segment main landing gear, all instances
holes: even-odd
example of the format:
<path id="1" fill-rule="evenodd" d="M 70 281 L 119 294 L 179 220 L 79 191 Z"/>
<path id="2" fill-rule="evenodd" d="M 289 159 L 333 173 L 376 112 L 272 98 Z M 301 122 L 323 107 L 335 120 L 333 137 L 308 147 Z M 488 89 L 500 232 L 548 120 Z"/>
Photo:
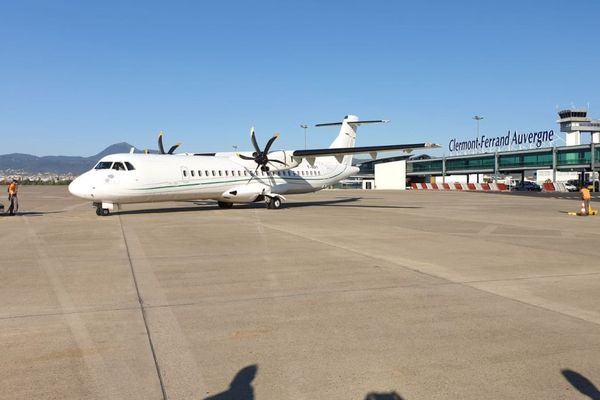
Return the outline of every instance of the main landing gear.
<path id="1" fill-rule="evenodd" d="M 266 197 L 265 199 L 266 207 L 269 209 L 280 209 L 282 205 L 282 202 L 280 198 L 276 196 L 274 197 Z"/>

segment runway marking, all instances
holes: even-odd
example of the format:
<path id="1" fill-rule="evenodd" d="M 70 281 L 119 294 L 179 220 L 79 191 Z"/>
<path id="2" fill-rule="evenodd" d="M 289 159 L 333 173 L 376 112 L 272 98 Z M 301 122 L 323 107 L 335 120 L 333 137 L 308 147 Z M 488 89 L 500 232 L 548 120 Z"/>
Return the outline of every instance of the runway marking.
<path id="1" fill-rule="evenodd" d="M 206 385 L 199 368 L 191 352 L 191 348 L 173 311 L 168 307 L 150 316 L 145 311 L 155 308 L 146 304 L 143 293 L 150 293 L 153 300 L 160 304 L 168 304 L 166 295 L 147 258 L 136 231 L 123 223 L 122 216 L 118 216 L 127 250 L 131 270 L 147 334 L 164 400 L 171 398 L 197 400 L 202 394 L 206 393 Z M 167 368 L 162 368 L 163 364 Z"/>
<path id="2" fill-rule="evenodd" d="M 121 368 L 107 367 L 104 359 L 100 354 L 86 326 L 79 313 L 63 313 L 61 315 L 69 328 L 80 352 L 87 371 L 87 378 L 92 384 L 94 393 L 99 394 L 104 398 L 128 399 L 130 390 L 129 383 L 135 381 L 132 371 L 125 365 Z M 54 293 L 62 310 L 71 310 L 75 308 L 70 296 L 64 287 L 55 267 L 60 262 L 48 256 L 44 249 L 43 242 L 31 226 L 28 220 L 24 219 L 32 244 L 38 256 L 37 261 L 48 277 Z M 120 361 L 111 361 L 120 364 L 124 363 Z M 124 373 L 127 377 L 123 377 Z"/>
<path id="3" fill-rule="evenodd" d="M 275 226 L 267 224 L 263 224 L 265 227 L 307 240 L 313 241 L 371 258 L 387 261 L 404 269 L 409 270 L 422 275 L 460 285 L 492 295 L 550 312 L 556 313 L 567 317 L 576 319 L 597 325 L 600 325 L 600 314 L 557 303 L 546 301 L 542 301 L 537 297 L 533 296 L 521 295 L 513 292 L 513 297 L 466 282 L 454 280 L 449 277 L 428 272 L 418 269 L 422 268 L 430 270 L 433 269 L 440 271 L 447 269 L 444 266 L 412 259 L 397 257 L 389 257 L 362 251 L 356 248 L 311 237 L 294 232 Z"/>

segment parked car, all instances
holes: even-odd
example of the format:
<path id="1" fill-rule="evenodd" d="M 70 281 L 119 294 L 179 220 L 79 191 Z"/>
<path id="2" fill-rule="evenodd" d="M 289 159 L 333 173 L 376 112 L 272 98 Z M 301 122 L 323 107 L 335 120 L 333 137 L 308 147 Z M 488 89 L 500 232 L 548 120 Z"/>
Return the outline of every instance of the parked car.
<path id="1" fill-rule="evenodd" d="M 512 190 L 517 191 L 541 191 L 542 189 L 539 185 L 534 182 L 528 181 L 524 181 L 517 184 L 517 185 L 512 188 Z"/>
<path id="2" fill-rule="evenodd" d="M 577 192 L 578 190 L 578 186 L 574 184 L 569 181 L 564 184 L 566 190 L 570 192 Z"/>

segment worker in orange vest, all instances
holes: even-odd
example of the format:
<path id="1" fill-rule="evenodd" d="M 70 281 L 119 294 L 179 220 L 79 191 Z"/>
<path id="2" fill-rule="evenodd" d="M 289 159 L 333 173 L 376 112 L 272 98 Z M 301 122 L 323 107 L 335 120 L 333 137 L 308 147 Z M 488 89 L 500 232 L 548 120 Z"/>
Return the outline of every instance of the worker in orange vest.
<path id="1" fill-rule="evenodd" d="M 18 188 L 17 186 L 17 182 L 14 178 L 8 186 L 8 193 L 9 207 L 7 211 L 10 215 L 14 215 L 18 210 L 18 201 L 17 192 Z"/>
<path id="2" fill-rule="evenodd" d="M 585 213 L 582 215 L 589 215 L 590 207 L 590 200 L 591 198 L 590 191 L 587 187 L 583 186 L 580 190 L 581 195 L 581 199 L 583 203 L 582 213 L 585 209 Z"/>

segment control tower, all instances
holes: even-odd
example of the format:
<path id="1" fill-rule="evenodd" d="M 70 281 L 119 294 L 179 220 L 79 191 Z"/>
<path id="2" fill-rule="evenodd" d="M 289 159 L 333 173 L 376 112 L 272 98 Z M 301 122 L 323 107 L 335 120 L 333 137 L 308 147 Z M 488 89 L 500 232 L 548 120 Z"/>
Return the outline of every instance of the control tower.
<path id="1" fill-rule="evenodd" d="M 568 146 L 581 144 L 581 132 L 589 132 L 591 135 L 592 143 L 600 143 L 600 120 L 593 120 L 587 117 L 587 110 L 579 109 L 566 109 L 558 112 L 559 120 L 556 122 L 560 124 L 560 131 L 566 133 L 566 145 Z"/>

